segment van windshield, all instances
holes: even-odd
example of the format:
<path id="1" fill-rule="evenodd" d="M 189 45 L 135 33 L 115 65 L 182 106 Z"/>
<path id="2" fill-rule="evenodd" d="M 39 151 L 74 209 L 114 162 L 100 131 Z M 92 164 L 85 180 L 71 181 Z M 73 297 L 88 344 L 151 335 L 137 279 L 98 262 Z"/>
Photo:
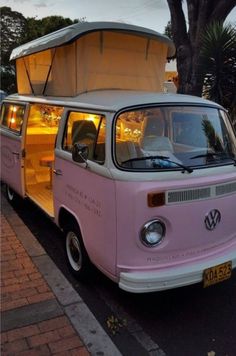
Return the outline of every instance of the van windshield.
<path id="1" fill-rule="evenodd" d="M 183 170 L 191 173 L 193 169 L 219 165 L 232 164 L 236 164 L 236 138 L 227 116 L 225 112 L 216 108 L 205 107 L 177 106 L 150 107 L 139 110 L 127 111 L 120 114 L 116 119 L 115 132 L 115 161 L 120 168 L 131 170 Z"/>

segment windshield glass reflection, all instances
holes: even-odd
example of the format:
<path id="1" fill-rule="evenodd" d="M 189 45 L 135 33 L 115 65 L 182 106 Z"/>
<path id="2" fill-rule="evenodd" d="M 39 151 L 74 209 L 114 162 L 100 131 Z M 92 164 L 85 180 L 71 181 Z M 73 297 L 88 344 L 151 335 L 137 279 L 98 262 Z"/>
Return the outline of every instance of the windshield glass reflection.
<path id="1" fill-rule="evenodd" d="M 116 121 L 115 136 L 115 154 L 116 162 L 123 168 L 135 170 L 169 170 L 184 169 L 190 172 L 194 168 L 212 165 L 234 164 L 236 157 L 236 141 L 234 133 L 229 123 L 225 112 L 215 108 L 203 107 L 185 107 L 171 106 L 169 107 L 153 107 L 140 110 L 128 111 L 119 115 Z"/>

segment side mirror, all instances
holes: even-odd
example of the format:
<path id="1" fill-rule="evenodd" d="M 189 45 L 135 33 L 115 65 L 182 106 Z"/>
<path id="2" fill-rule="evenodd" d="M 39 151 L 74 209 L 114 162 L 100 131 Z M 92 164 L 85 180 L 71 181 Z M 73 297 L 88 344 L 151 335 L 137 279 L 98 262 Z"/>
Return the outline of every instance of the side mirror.
<path id="1" fill-rule="evenodd" d="M 87 165 L 88 154 L 89 156 L 89 150 L 88 145 L 80 143 L 75 143 L 72 148 L 72 158 L 75 162 L 82 163 L 86 163 Z"/>

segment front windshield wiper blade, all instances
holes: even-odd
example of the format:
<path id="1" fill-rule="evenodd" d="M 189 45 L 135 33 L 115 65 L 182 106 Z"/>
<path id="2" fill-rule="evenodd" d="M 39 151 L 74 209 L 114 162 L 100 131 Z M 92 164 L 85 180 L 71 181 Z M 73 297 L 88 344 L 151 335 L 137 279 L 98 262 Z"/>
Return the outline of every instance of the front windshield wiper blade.
<path id="1" fill-rule="evenodd" d="M 218 153 L 208 152 L 208 153 L 196 155 L 196 156 L 191 157 L 191 159 L 204 158 L 204 157 L 208 158 L 212 158 L 217 157 L 221 158 L 221 160 L 224 160 L 229 159 L 233 161 L 234 162 L 234 166 L 236 166 L 236 158 L 234 158 L 231 156 L 224 153 Z"/>
<path id="2" fill-rule="evenodd" d="M 170 160 L 168 156 L 156 155 L 154 156 L 148 156 L 132 158 L 122 162 L 122 164 L 124 164 L 136 161 L 153 160 L 159 159 L 160 160 L 168 162 L 174 164 L 178 167 L 182 168 L 183 169 L 182 173 L 184 173 L 186 170 L 188 173 L 192 173 L 193 171 L 193 169 L 184 165 L 183 165 L 180 163 Z"/>

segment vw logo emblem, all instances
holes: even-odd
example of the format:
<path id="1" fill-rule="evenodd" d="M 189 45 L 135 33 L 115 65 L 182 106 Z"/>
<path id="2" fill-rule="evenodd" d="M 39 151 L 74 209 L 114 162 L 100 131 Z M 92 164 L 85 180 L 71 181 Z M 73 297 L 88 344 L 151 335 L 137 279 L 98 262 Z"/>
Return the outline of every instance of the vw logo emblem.
<path id="1" fill-rule="evenodd" d="M 206 215 L 205 220 L 205 225 L 208 230 L 213 230 L 221 220 L 221 216 L 220 212 L 216 209 L 215 209 L 213 210 L 212 210 Z"/>

